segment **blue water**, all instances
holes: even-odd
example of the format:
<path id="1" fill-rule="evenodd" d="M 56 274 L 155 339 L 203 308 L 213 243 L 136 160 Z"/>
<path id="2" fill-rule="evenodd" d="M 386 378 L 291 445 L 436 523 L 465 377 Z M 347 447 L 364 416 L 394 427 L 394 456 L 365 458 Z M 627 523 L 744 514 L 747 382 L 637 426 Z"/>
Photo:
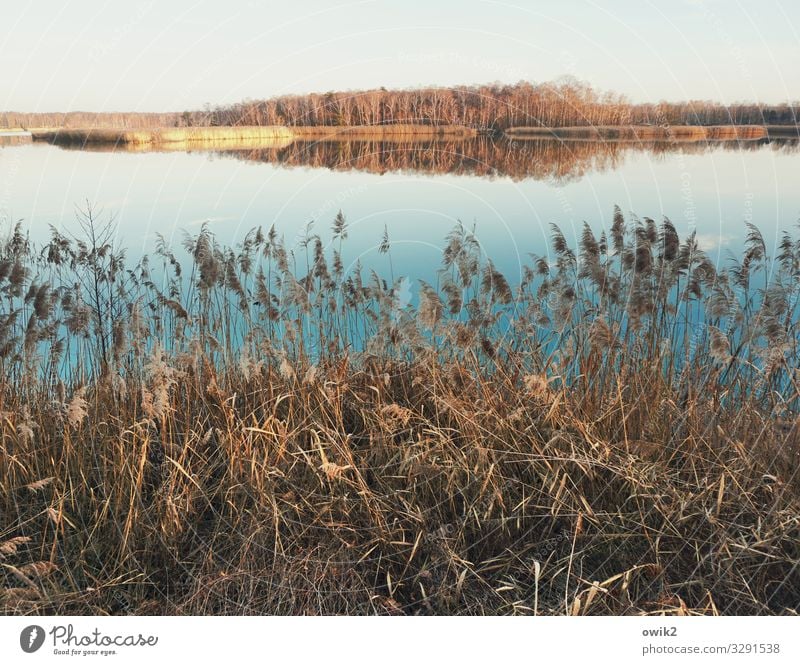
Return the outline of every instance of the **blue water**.
<path id="1" fill-rule="evenodd" d="M 745 235 L 745 220 L 757 224 L 771 246 L 780 231 L 794 226 L 800 217 L 800 151 L 771 144 L 740 151 L 719 147 L 662 153 L 622 148 L 612 164 L 590 165 L 567 179 L 493 177 L 404 171 L 379 174 L 355 170 L 336 170 L 250 161 L 226 154 L 196 152 L 142 153 L 70 151 L 42 143 L 0 146 L 0 218 L 3 230 L 20 219 L 37 243 L 46 240 L 50 224 L 64 231 L 76 230 L 75 211 L 88 201 L 116 220 L 119 242 L 132 258 L 151 248 L 158 232 L 178 244 L 185 231 L 196 233 L 205 221 L 223 243 L 237 243 L 252 226 L 275 227 L 292 247 L 310 221 L 326 242 L 330 239 L 330 224 L 340 207 L 347 217 L 350 232 L 342 253 L 346 269 L 358 260 L 387 274 L 387 257 L 377 253 L 385 225 L 388 231 L 395 274 L 434 281 L 446 235 L 459 220 L 472 228 L 485 251 L 513 283 L 530 252 L 548 255 L 549 224 L 557 223 L 571 242 L 577 242 L 584 219 L 598 232 L 610 226 L 613 206 L 658 220 L 669 215 L 681 235 L 696 229 L 701 246 L 723 261 L 729 252 L 737 253 Z"/>

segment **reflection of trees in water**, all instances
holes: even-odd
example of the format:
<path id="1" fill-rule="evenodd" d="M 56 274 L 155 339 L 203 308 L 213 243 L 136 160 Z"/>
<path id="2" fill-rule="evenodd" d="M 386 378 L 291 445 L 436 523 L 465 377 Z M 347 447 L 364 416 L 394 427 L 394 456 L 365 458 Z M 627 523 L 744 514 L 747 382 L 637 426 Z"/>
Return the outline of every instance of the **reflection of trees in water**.
<path id="1" fill-rule="evenodd" d="M 631 154 L 646 152 L 655 159 L 681 154 L 703 154 L 713 151 L 748 151 L 771 150 L 776 152 L 793 153 L 800 149 L 800 139 L 773 139 L 738 141 L 637 141 L 536 138 L 495 139 L 485 136 L 467 139 L 414 141 L 392 140 L 360 140 L 278 141 L 267 147 L 263 143 L 250 144 L 233 141 L 202 141 L 191 144 L 179 143 L 158 145 L 70 144 L 59 145 L 61 149 L 109 152 L 184 152 L 195 151 L 233 157 L 240 160 L 271 163 L 289 167 L 307 167 L 346 171 L 361 171 L 377 174 L 406 171 L 427 174 L 448 174 L 484 177 L 508 177 L 514 180 L 530 179 L 545 180 L 562 184 L 579 180 L 589 174 L 618 169 Z"/>
<path id="2" fill-rule="evenodd" d="M 679 142 L 628 142 L 542 139 L 496 140 L 486 137 L 455 141 L 442 140 L 422 142 L 364 141 L 336 141 L 294 142 L 284 147 L 237 150 L 223 150 L 218 153 L 243 160 L 273 163 L 291 167 L 300 166 L 338 170 L 356 170 L 379 174 L 402 171 L 437 174 L 450 174 L 489 177 L 509 177 L 515 180 L 530 178 L 564 183 L 581 179 L 588 174 L 617 169 L 631 153 L 646 152 L 660 157 L 675 154 L 701 154 L 714 150 L 762 150 L 797 151 L 798 140 L 775 141 Z"/>

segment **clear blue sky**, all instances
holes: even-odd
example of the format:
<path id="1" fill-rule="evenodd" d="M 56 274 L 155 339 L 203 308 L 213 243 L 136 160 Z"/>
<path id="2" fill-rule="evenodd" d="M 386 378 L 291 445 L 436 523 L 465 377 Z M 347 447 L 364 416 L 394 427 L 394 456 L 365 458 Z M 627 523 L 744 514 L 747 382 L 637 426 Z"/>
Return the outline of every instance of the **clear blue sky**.
<path id="1" fill-rule="evenodd" d="M 800 2 L 793 0 L 584 1 L 380 0 L 160 0 L 38 0 L 8 0 L 0 10 L 0 110 L 39 111 L 72 110 L 179 110 L 295 92 L 493 82 L 544 81 L 570 74 L 599 88 L 623 92 L 635 101 L 710 99 L 726 102 L 746 100 L 772 103 L 800 99 Z"/>

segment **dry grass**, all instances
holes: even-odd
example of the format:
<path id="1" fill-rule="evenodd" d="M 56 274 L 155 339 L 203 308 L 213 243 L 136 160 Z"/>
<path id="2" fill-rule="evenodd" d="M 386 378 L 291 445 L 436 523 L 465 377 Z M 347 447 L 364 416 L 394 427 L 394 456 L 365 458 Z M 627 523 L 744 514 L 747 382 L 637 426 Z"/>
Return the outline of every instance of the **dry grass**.
<path id="1" fill-rule="evenodd" d="M 205 140 L 187 141 L 177 141 L 154 143 L 128 143 L 124 144 L 108 142 L 86 143 L 58 143 L 59 148 L 67 150 L 75 150 L 93 152 L 156 153 L 183 152 L 197 152 L 227 154 L 247 154 L 257 151 L 279 151 L 291 145 L 295 142 L 293 138 L 272 138 L 230 139 L 215 140 L 210 138 Z"/>
<path id="2" fill-rule="evenodd" d="M 438 289 L 422 283 L 417 303 L 405 302 L 403 283 L 341 270 L 347 221 L 338 216 L 329 246 L 312 233 L 292 253 L 274 232 L 253 231 L 237 249 L 221 248 L 207 230 L 187 239 L 182 253 L 160 243 L 153 257 L 130 267 L 111 243 L 112 231 L 86 217 L 86 240 L 72 241 L 56 233 L 42 251 L 17 231 L 0 247 L 0 451 L 0 606 L 5 613 L 280 614 L 796 614 L 800 598 L 800 484 L 798 477 L 797 307 L 800 242 L 786 235 L 774 260 L 753 227 L 741 262 L 716 270 L 691 237 L 680 240 L 670 222 L 626 221 L 618 210 L 608 233 L 598 238 L 586 227 L 578 253 L 553 229 L 553 256 L 533 259 L 517 285 L 482 258 L 473 235 L 459 226 L 446 239 Z M 391 241 L 385 236 L 380 249 L 391 259 Z"/>
<path id="3" fill-rule="evenodd" d="M 751 140 L 767 138 L 767 128 L 762 126 L 742 125 L 718 126 L 683 126 L 679 125 L 663 126 L 608 126 L 562 127 L 555 128 L 543 127 L 514 127 L 506 130 L 505 134 L 512 138 L 538 137 L 545 136 L 566 139 L 599 140 L 640 140 L 644 141 L 661 140 L 688 141 Z M 795 128 L 793 136 L 798 135 Z"/>
<path id="4" fill-rule="evenodd" d="M 505 176 L 517 180 L 532 178 L 563 182 L 578 180 L 588 175 L 619 167 L 622 161 L 632 152 L 647 152 L 655 157 L 677 152 L 698 155 L 717 150 L 752 151 L 764 149 L 789 154 L 798 152 L 800 145 L 797 140 L 770 139 L 768 149 L 759 141 L 733 141 L 705 142 L 577 140 L 554 139 L 545 136 L 527 137 L 522 140 L 482 136 L 471 138 L 458 137 L 425 139 L 389 136 L 379 138 L 350 137 L 342 140 L 277 140 L 252 144 L 245 142 L 198 142 L 190 144 L 149 144 L 121 146 L 106 144 L 61 146 L 65 149 L 138 152 L 197 151 L 218 151 L 223 155 L 243 160 L 278 164 L 282 167 L 313 167 L 348 171 L 355 170 L 373 173 L 406 172 L 463 174 L 485 177 Z"/>
<path id="5" fill-rule="evenodd" d="M 386 124 L 382 125 L 358 126 L 293 126 L 289 129 L 300 139 L 333 140 L 344 140 L 359 139 L 363 140 L 390 139 L 396 140 L 412 138 L 418 139 L 441 138 L 465 138 L 477 136 L 477 130 L 467 127 L 455 125 L 406 124 Z"/>
<path id="6" fill-rule="evenodd" d="M 789 125 L 784 126 L 776 125 L 770 125 L 766 127 L 769 138 L 775 138 L 796 139 L 800 138 L 800 126 L 794 125 L 795 126 Z"/>
<path id="7" fill-rule="evenodd" d="M 163 128 L 123 130 L 98 128 L 80 129 L 31 130 L 33 139 L 64 145 L 114 145 L 167 147 L 178 149 L 200 145 L 206 147 L 210 144 L 238 144 L 255 146 L 259 143 L 270 145 L 276 141 L 284 142 L 296 139 L 373 139 L 390 138 L 396 140 L 401 138 L 464 137 L 475 136 L 477 132 L 469 128 L 453 126 L 439 127 L 428 125 L 383 125 L 377 126 L 325 127 L 244 126 Z"/>
<path id="8" fill-rule="evenodd" d="M 60 129 L 53 131 L 44 131 L 32 130 L 33 140 L 41 140 L 59 144 L 104 144 L 141 145 L 190 145 L 196 143 L 253 142 L 293 139 L 293 133 L 287 127 L 211 127 L 165 128 L 127 130 L 111 129 Z"/>

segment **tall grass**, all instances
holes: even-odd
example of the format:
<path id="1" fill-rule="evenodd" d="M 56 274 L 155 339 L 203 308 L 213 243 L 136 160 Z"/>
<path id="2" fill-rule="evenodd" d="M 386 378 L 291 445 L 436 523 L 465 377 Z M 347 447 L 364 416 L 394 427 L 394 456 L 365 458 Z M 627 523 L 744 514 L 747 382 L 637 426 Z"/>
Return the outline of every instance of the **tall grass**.
<path id="1" fill-rule="evenodd" d="M 227 144 L 240 145 L 283 145 L 294 139 L 309 139 L 330 140 L 348 138 L 390 139 L 420 137 L 467 137 L 476 135 L 476 131 L 465 127 L 415 125 L 401 125 L 336 127 L 236 126 L 158 128 L 142 129 L 109 129 L 101 128 L 32 130 L 32 139 L 70 146 L 99 146 L 163 147 L 169 149 L 187 149 L 200 146 L 205 148 Z"/>
<path id="2" fill-rule="evenodd" d="M 786 233 L 774 258 L 753 226 L 741 259 L 717 268 L 690 236 L 681 240 L 669 220 L 625 219 L 617 208 L 608 232 L 597 237 L 587 225 L 576 249 L 553 227 L 551 256 L 531 258 L 518 283 L 501 274 L 469 231 L 459 225 L 446 237 L 437 284 L 420 283 L 411 299 L 387 235 L 381 243 L 389 277 L 343 268 L 348 224 L 339 214 L 329 243 L 310 233 L 297 248 L 288 248 L 274 230 L 254 229 L 237 248 L 221 246 L 206 227 L 175 249 L 160 241 L 153 254 L 130 265 L 114 241 L 114 230 L 87 211 L 79 240 L 53 231 L 49 244 L 36 248 L 18 227 L 0 248 L 0 571 L 0 607 L 5 613 L 329 614 L 333 613 L 446 614 L 796 614 L 800 599 L 800 482 L 798 478 L 798 315 L 800 241 Z"/>
<path id="3" fill-rule="evenodd" d="M 505 130 L 505 134 L 512 138 L 518 138 L 549 136 L 564 139 L 599 140 L 648 141 L 658 140 L 681 141 L 732 141 L 765 139 L 770 135 L 767 127 L 755 125 L 724 125 L 710 126 L 690 125 L 686 126 L 676 125 L 600 125 L 602 126 L 548 127 L 512 127 Z M 778 135 L 785 130 L 781 129 L 777 130 Z"/>
<path id="4" fill-rule="evenodd" d="M 92 145 L 171 146 L 190 146 L 196 143 L 244 143 L 285 141 L 294 138 L 293 132 L 286 127 L 278 126 L 238 127 L 199 127 L 136 129 L 110 129 L 96 128 L 78 129 L 32 130 L 32 139 L 67 145 Z"/>

